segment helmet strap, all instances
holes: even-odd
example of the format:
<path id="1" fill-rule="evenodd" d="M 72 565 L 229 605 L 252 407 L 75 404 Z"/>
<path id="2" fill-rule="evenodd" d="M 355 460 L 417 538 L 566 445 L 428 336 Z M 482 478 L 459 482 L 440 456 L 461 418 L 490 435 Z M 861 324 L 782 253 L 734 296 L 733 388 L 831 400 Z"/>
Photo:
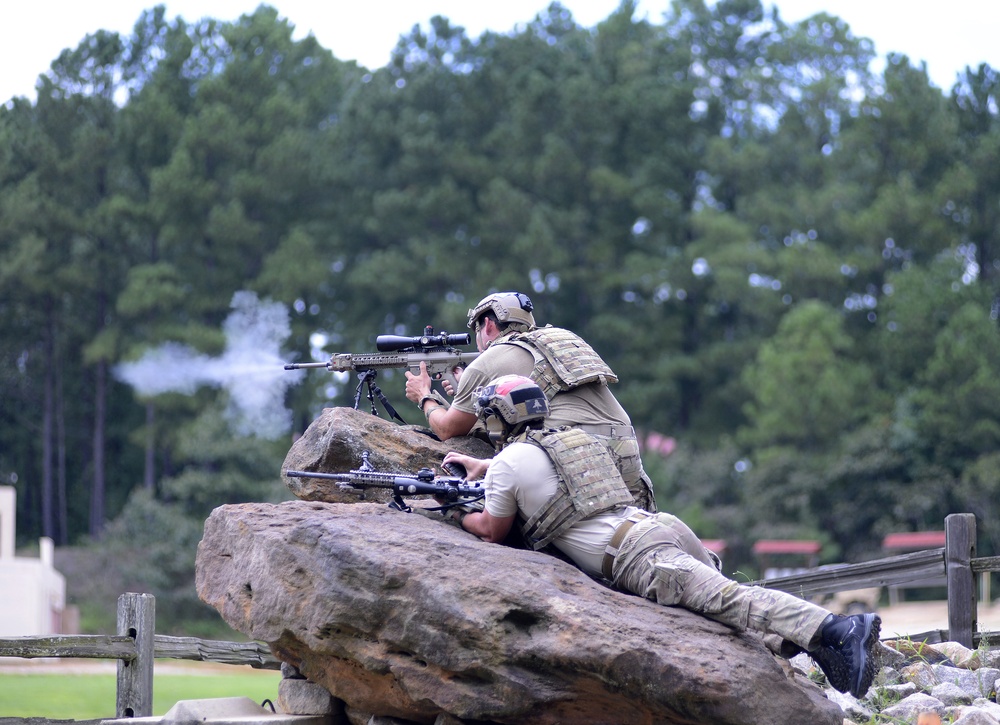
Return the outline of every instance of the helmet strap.
<path id="1" fill-rule="evenodd" d="M 505 422 L 504 427 L 504 432 L 502 440 L 504 444 L 508 443 L 521 436 L 530 426 L 533 421 L 517 423 L 515 426 L 508 426 Z"/>

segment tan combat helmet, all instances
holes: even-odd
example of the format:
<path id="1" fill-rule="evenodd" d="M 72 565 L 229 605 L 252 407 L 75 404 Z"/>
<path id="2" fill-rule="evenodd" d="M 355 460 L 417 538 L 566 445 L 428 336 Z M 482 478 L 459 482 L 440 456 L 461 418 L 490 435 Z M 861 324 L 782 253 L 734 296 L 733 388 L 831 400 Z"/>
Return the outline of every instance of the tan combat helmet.
<path id="1" fill-rule="evenodd" d="M 549 412 L 548 399 L 536 383 L 529 378 L 518 375 L 505 375 L 492 380 L 486 385 L 475 390 L 473 394 L 474 407 L 477 418 L 485 424 L 488 432 L 497 436 L 501 443 L 513 434 L 517 434 L 527 425 L 533 422 L 542 422 Z"/>
<path id="2" fill-rule="evenodd" d="M 481 300 L 476 306 L 468 311 L 468 317 L 467 326 L 472 329 L 478 320 L 484 313 L 491 311 L 495 314 L 498 323 L 521 324 L 533 329 L 536 325 L 532 313 L 533 305 L 529 297 L 523 293 L 515 292 L 502 292 L 489 295 Z"/>

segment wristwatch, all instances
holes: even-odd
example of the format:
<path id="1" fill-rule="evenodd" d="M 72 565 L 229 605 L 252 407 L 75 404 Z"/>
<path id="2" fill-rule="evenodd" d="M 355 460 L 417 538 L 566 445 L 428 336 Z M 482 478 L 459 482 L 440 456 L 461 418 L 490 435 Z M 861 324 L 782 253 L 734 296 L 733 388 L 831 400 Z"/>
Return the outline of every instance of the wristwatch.
<path id="1" fill-rule="evenodd" d="M 424 405 L 428 400 L 432 400 L 442 406 L 448 408 L 448 403 L 443 398 L 439 392 L 435 391 L 432 391 L 420 398 L 417 404 L 419 409 L 423 412 Z"/>

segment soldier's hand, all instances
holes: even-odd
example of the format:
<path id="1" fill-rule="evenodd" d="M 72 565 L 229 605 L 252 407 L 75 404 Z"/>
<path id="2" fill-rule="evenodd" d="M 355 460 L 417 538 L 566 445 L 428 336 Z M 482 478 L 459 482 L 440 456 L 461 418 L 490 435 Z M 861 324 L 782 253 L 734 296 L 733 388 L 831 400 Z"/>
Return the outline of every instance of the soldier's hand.
<path id="1" fill-rule="evenodd" d="M 445 391 L 450 397 L 454 397 L 455 393 L 455 389 L 450 380 L 445 377 L 442 381 L 442 385 Z M 456 384 L 458 384 L 465 367 L 464 365 L 456 365 L 451 372 L 454 377 Z"/>
<path id="2" fill-rule="evenodd" d="M 464 467 L 466 471 L 466 480 L 471 481 L 480 480 L 484 477 L 492 459 L 480 459 L 453 451 L 449 451 L 443 459 L 442 465 L 448 464 L 452 462 L 458 463 Z"/>
<path id="3" fill-rule="evenodd" d="M 426 368 L 426 362 L 420 362 L 420 374 L 414 374 L 408 370 L 404 373 L 407 380 L 405 388 L 405 392 L 407 399 L 414 403 L 418 403 L 423 397 L 430 394 L 431 388 L 431 380 Z"/>

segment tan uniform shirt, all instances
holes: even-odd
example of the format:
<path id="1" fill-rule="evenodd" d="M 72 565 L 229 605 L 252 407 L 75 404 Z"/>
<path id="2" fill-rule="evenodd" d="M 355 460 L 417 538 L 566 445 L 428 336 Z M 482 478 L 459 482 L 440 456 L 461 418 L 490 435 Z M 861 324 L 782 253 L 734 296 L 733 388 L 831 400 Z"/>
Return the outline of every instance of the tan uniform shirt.
<path id="1" fill-rule="evenodd" d="M 486 497 L 485 510 L 492 515 L 501 518 L 519 514 L 522 520 L 527 520 L 558 492 L 558 475 L 548 455 L 543 449 L 530 443 L 513 442 L 494 457 L 485 478 Z M 567 556 L 583 571 L 593 576 L 600 576 L 605 550 L 617 526 L 636 509 L 629 507 L 617 512 L 605 512 L 576 523 L 551 543 Z"/>
<path id="2" fill-rule="evenodd" d="M 545 423 L 550 427 L 607 424 L 630 426 L 631 422 L 628 415 L 608 387 L 600 383 L 593 383 L 556 394 L 550 402 L 550 413 Z M 534 367 L 534 359 L 528 351 L 514 345 L 498 343 L 492 345 L 469 364 L 462 374 L 452 406 L 463 412 L 475 415 L 473 394 L 477 388 L 484 386 L 497 377 L 513 374 L 529 377 Z"/>

